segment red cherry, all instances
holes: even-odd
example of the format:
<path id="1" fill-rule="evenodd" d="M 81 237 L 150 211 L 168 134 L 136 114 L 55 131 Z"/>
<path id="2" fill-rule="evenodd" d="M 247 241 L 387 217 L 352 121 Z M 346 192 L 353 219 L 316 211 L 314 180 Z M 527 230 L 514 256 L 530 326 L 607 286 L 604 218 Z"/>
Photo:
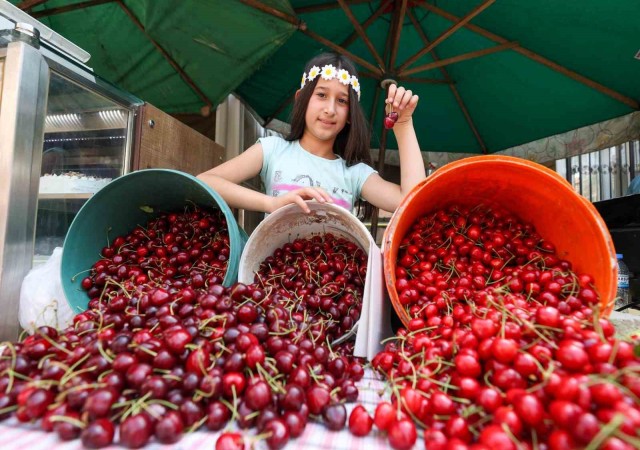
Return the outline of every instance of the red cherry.
<path id="1" fill-rule="evenodd" d="M 221 434 L 216 441 L 215 450 L 243 450 L 246 448 L 243 437 L 240 433 L 232 432 L 226 432 Z"/>
<path id="2" fill-rule="evenodd" d="M 391 424 L 388 430 L 388 437 L 391 447 L 397 450 L 407 450 L 413 447 L 414 443 L 416 442 L 417 436 L 415 425 L 410 419 L 401 419 Z"/>
<path id="3" fill-rule="evenodd" d="M 348 425 L 350 430 L 353 435 L 358 436 L 365 436 L 369 434 L 373 425 L 373 419 L 362 405 L 357 405 L 352 411 L 349 420 Z"/>
<path id="4" fill-rule="evenodd" d="M 395 123 L 395 121 L 388 116 L 387 115 L 384 119 L 384 125 L 385 129 L 391 129 L 394 127 Z"/>

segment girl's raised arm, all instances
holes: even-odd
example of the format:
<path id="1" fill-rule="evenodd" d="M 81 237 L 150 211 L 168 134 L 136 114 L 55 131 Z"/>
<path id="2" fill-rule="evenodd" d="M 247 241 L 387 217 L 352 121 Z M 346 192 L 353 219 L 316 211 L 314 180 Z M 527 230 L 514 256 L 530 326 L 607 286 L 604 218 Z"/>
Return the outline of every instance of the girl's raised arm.
<path id="1" fill-rule="evenodd" d="M 368 202 L 377 207 L 387 211 L 393 212 L 398 206 L 403 197 L 416 185 L 426 177 L 426 172 L 420 149 L 413 124 L 412 115 L 418 103 L 418 96 L 402 87 L 391 85 L 388 92 L 387 103 L 392 105 L 394 110 L 398 112 L 398 119 L 393 129 L 398 145 L 400 164 L 401 183 L 399 185 L 386 181 L 376 174 L 371 175 L 364 184 L 362 190 L 362 195 Z"/>

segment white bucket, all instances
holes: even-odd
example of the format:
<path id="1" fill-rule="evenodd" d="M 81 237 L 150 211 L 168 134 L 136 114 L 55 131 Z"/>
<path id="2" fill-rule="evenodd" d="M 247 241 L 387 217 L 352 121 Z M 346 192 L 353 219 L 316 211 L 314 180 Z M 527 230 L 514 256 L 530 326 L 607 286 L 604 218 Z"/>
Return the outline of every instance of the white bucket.
<path id="1" fill-rule="evenodd" d="M 375 245 L 374 240 L 364 225 L 346 209 L 332 204 L 313 202 L 308 202 L 311 212 L 307 214 L 301 211 L 300 207 L 295 204 L 290 204 L 279 209 L 266 217 L 252 233 L 245 245 L 239 262 L 238 281 L 247 284 L 253 283 L 255 274 L 258 270 L 260 265 L 267 257 L 272 256 L 275 250 L 299 238 L 305 239 L 314 235 L 330 233 L 336 236 L 347 239 L 357 244 L 368 255 L 371 242 Z"/>
<path id="2" fill-rule="evenodd" d="M 249 238 L 244 248 L 240 259 L 238 275 L 238 281 L 247 284 L 253 283 L 255 274 L 264 260 L 287 243 L 291 243 L 298 238 L 305 239 L 316 235 L 330 233 L 337 237 L 343 238 L 355 243 L 369 256 L 370 249 L 377 249 L 375 242 L 366 227 L 346 209 L 332 204 L 308 202 L 311 212 L 303 213 L 297 204 L 290 204 L 277 210 L 265 218 L 253 232 Z M 354 324 L 351 330 L 332 343 L 338 344 L 354 337 L 358 331 L 360 320 Z M 368 308 L 367 282 L 371 276 L 368 269 L 364 289 L 365 289 L 362 307 L 365 312 Z"/>

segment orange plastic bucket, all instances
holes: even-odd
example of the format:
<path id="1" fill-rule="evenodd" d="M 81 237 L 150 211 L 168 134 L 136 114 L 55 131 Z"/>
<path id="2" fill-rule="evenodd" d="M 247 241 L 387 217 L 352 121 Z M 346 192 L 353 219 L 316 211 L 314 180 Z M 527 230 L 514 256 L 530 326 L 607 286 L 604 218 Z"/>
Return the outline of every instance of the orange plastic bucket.
<path id="1" fill-rule="evenodd" d="M 409 323 L 409 316 L 399 301 L 396 289 L 396 262 L 400 243 L 408 230 L 417 218 L 453 204 L 468 206 L 483 204 L 489 206 L 499 206 L 515 214 L 521 219 L 532 224 L 541 236 L 555 245 L 558 256 L 571 262 L 575 272 L 591 274 L 594 278 L 604 316 L 610 314 L 617 287 L 617 265 L 614 245 L 605 223 L 593 205 L 577 193 L 568 182 L 555 172 L 541 165 L 519 158 L 492 155 L 468 158 L 443 166 L 414 188 L 403 200 L 393 215 L 385 232 L 383 242 L 385 283 L 393 306 L 405 326 Z"/>

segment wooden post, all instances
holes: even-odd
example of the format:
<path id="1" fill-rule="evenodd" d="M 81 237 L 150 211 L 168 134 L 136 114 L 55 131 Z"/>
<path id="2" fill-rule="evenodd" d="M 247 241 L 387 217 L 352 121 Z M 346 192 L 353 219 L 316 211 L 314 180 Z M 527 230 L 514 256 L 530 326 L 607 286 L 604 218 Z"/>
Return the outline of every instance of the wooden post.
<path id="1" fill-rule="evenodd" d="M 377 168 L 379 175 L 383 177 L 385 163 L 386 143 L 388 130 L 383 126 L 381 131 L 380 146 L 378 155 Z M 377 238 L 377 230 L 378 226 L 379 210 L 378 208 L 374 208 L 371 219 L 371 232 L 374 242 Z M 381 81 L 380 85 L 384 94 L 383 101 L 386 101 L 389 87 L 393 84 L 397 84 L 396 80 L 386 79 Z"/>

